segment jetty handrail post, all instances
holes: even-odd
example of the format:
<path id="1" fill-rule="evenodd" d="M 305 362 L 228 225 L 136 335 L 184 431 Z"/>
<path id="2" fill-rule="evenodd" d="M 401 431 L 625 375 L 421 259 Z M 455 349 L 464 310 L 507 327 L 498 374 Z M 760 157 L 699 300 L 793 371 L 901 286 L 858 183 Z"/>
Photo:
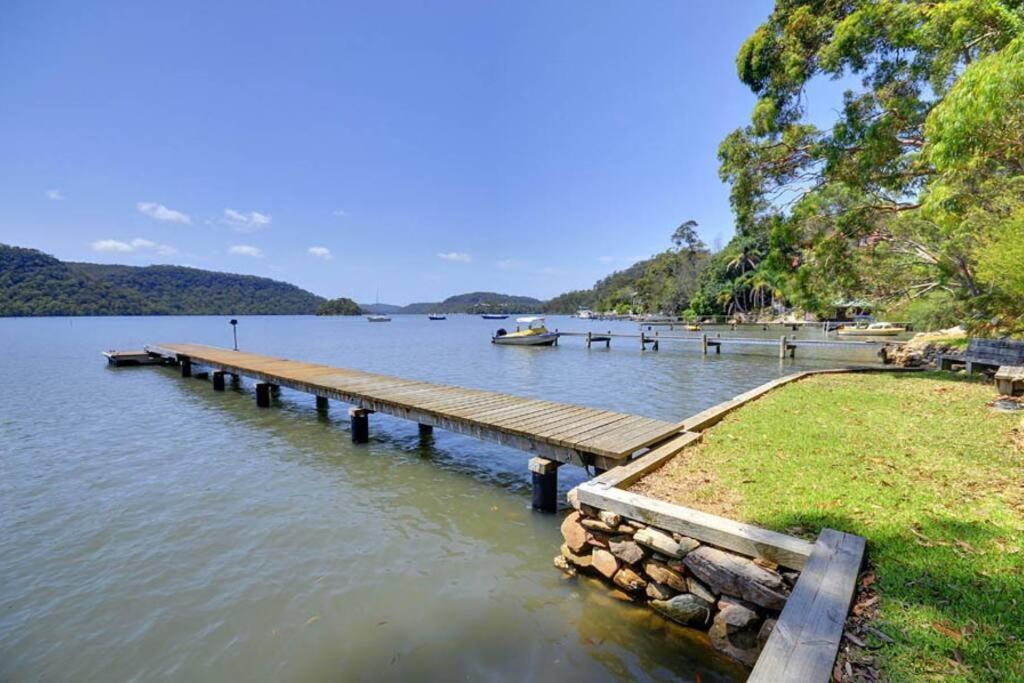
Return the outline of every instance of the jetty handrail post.
<path id="1" fill-rule="evenodd" d="M 539 511 L 553 513 L 557 511 L 557 472 L 560 462 L 541 457 L 535 457 L 530 459 L 528 466 L 532 476 L 532 507 Z"/>
<path id="2" fill-rule="evenodd" d="M 655 337 L 652 349 L 655 351 L 659 351 L 659 336 L 660 332 L 659 331 L 655 331 Z"/>
<path id="3" fill-rule="evenodd" d="M 785 334 L 780 337 L 779 356 L 780 359 L 785 359 L 786 352 L 787 348 L 787 338 Z"/>
<path id="4" fill-rule="evenodd" d="M 641 329 L 640 337 L 641 349 L 642 351 L 646 351 L 646 342 L 643 330 Z"/>
<path id="5" fill-rule="evenodd" d="M 707 355 L 708 351 L 708 339 L 706 333 L 702 333 L 701 338 L 701 346 L 703 355 Z"/>
<path id="6" fill-rule="evenodd" d="M 610 349 L 611 334 L 611 330 L 608 330 L 606 341 L 606 349 Z"/>

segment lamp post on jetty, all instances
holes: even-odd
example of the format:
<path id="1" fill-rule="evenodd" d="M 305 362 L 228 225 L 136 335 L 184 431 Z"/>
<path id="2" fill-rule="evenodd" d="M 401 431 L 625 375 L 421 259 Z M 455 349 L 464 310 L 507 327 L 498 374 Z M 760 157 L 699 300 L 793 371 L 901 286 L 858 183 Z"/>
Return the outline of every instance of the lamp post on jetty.
<path id="1" fill-rule="evenodd" d="M 232 327 L 233 333 L 233 338 L 234 342 L 233 349 L 238 352 L 237 333 L 237 326 L 238 322 L 237 319 L 231 319 L 229 322 Z"/>

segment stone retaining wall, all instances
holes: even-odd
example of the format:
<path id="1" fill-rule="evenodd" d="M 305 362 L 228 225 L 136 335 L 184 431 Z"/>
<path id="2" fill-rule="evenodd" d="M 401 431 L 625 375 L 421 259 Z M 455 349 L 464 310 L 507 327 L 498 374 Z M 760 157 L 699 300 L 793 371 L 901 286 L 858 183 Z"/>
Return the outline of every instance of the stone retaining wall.
<path id="1" fill-rule="evenodd" d="M 753 667 L 800 573 L 781 569 L 773 563 L 740 555 L 606 511 L 580 504 L 571 493 L 569 498 L 574 508 L 562 522 L 561 529 L 564 540 L 560 555 L 554 558 L 555 566 L 570 576 L 582 572 L 604 579 L 613 591 L 633 601 L 642 602 L 666 617 L 686 626 L 707 631 L 713 647 L 748 666 Z"/>

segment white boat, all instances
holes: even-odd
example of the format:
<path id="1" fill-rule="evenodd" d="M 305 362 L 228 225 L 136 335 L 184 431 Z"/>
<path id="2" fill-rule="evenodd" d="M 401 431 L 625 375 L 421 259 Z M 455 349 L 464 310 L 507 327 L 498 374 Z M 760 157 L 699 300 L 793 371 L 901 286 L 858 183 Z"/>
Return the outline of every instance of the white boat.
<path id="1" fill-rule="evenodd" d="M 551 332 L 544 326 L 545 318 L 538 316 L 533 316 L 515 319 L 517 323 L 526 325 L 526 329 L 520 329 L 517 325 L 517 331 L 509 333 L 500 328 L 492 339 L 492 343 L 504 345 L 549 346 L 556 344 L 559 336 L 558 332 Z"/>
<path id="2" fill-rule="evenodd" d="M 588 309 L 581 309 L 576 312 L 576 317 L 580 319 L 592 319 L 594 316 L 594 312 Z"/>
<path id="3" fill-rule="evenodd" d="M 369 322 L 390 322 L 391 318 L 387 315 L 383 315 L 377 314 L 379 315 L 370 315 L 366 316 Z"/>
<path id="4" fill-rule="evenodd" d="M 899 327 L 887 322 L 876 322 L 864 327 L 849 327 L 843 326 L 837 332 L 838 335 L 845 336 L 895 336 L 906 331 L 905 327 Z"/>

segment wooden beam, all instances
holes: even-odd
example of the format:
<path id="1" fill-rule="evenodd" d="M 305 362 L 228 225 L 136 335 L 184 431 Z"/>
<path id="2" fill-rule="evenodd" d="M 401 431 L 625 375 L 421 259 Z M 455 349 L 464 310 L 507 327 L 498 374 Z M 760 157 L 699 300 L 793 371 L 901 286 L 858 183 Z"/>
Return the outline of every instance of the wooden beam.
<path id="1" fill-rule="evenodd" d="M 664 465 L 687 447 L 700 441 L 703 435 L 695 432 L 687 432 L 655 448 L 638 458 L 627 463 L 613 468 L 591 480 L 591 483 L 608 487 L 625 488 Z"/>
<path id="2" fill-rule="evenodd" d="M 865 538 L 825 528 L 819 536 L 803 570 L 748 680 L 754 683 L 825 683 L 832 679 L 832 671 L 865 552 Z"/>
<path id="3" fill-rule="evenodd" d="M 759 557 L 793 569 L 802 569 L 811 552 L 812 544 L 801 539 L 659 500 L 604 485 L 587 482 L 577 487 L 577 495 L 580 502 L 683 535 L 752 557 Z"/>

